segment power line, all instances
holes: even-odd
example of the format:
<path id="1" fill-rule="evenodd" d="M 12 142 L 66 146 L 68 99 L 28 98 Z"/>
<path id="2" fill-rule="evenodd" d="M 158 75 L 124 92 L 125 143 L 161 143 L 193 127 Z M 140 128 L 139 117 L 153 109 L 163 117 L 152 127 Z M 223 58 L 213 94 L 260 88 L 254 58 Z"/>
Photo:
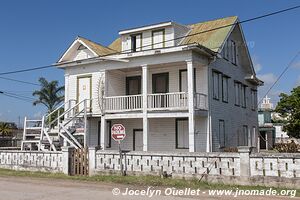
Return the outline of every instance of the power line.
<path id="1" fill-rule="evenodd" d="M 17 82 L 31 85 L 40 86 L 40 84 L 29 82 L 15 79 L 3 77 L 0 77 L 0 79 L 1 79 Z"/>
<path id="2" fill-rule="evenodd" d="M 0 94 L 8 97 L 20 100 L 31 103 L 33 102 L 28 99 L 16 96 L 15 95 L 11 95 L 4 93 L 0 91 Z"/>
<path id="3" fill-rule="evenodd" d="M 29 102 L 33 103 L 31 102 L 37 100 L 31 97 L 21 95 L 9 92 L 1 91 L 0 90 L 0 94 L 1 94 L 5 96 L 21 100 L 28 102 Z"/>
<path id="4" fill-rule="evenodd" d="M 264 97 L 266 97 L 273 88 L 282 77 L 286 72 L 292 65 L 297 58 L 300 54 L 300 52 L 299 50 L 296 54 L 291 60 L 281 73 L 277 79 L 275 81 L 270 87 L 265 94 L 258 103 L 258 105 L 262 102 Z"/>
<path id="5" fill-rule="evenodd" d="M 165 43 L 171 41 L 173 41 L 189 37 L 196 35 L 205 33 L 228 27 L 239 24 L 241 24 L 264 18 L 293 10 L 300 8 L 300 5 L 292 7 L 285 9 L 284 9 L 266 14 L 252 18 L 230 24 L 207 30 L 198 32 L 196 33 L 185 36 L 181 36 L 176 38 L 160 42 L 154 43 L 150 45 L 146 45 L 139 47 L 141 48 L 148 47 L 153 45 Z M 55 65 L 46 65 L 44 66 L 37 67 L 31 68 L 29 68 L 21 70 L 12 71 L 4 72 L 0 73 L 0 75 L 5 75 L 19 73 L 32 71 L 50 68 L 55 67 Z M 93 59 L 111 55 L 114 55 L 120 53 L 128 53 L 128 50 L 122 50 L 124 51 L 119 51 L 112 53 L 104 55 L 80 60 L 81 61 Z"/>
<path id="6" fill-rule="evenodd" d="M 45 69 L 48 68 L 54 67 L 54 65 L 47 65 L 45 66 L 36 67 L 32 68 L 29 68 L 21 70 L 11 71 L 0 73 L 0 75 L 5 75 L 19 73 L 32 71 Z"/>

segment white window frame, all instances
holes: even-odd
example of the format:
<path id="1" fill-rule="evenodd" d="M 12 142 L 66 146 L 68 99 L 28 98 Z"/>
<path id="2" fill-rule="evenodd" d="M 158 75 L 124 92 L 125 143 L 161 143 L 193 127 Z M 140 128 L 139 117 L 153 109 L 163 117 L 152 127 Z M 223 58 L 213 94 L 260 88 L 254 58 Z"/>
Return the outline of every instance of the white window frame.
<path id="1" fill-rule="evenodd" d="M 213 70 L 212 73 L 212 80 L 213 78 L 212 83 L 213 83 L 212 85 L 213 95 L 213 99 L 218 100 L 220 99 L 220 72 Z"/>
<path id="2" fill-rule="evenodd" d="M 166 47 L 165 46 L 165 29 L 161 29 L 157 30 L 153 30 L 152 33 L 152 49 L 157 49 Z M 154 41 L 155 33 L 160 33 L 158 32 L 162 32 L 161 37 L 162 35 L 162 42 L 160 43 L 158 43 Z"/>
<path id="3" fill-rule="evenodd" d="M 220 148 L 224 148 L 226 145 L 226 134 L 225 125 L 225 121 L 220 119 L 219 122 L 219 142 Z"/>
<path id="4" fill-rule="evenodd" d="M 228 99 L 229 97 L 228 93 L 229 93 L 228 87 L 229 77 L 225 75 L 222 75 L 222 101 L 228 103 Z"/>
<path id="5" fill-rule="evenodd" d="M 257 91 L 253 89 L 251 89 L 251 108 L 254 112 L 257 108 Z"/>

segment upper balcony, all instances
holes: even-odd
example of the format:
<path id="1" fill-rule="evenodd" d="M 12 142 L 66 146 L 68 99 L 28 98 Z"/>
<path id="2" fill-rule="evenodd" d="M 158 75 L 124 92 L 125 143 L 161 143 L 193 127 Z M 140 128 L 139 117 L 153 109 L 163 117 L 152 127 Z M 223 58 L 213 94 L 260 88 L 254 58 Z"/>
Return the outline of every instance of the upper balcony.
<path id="1" fill-rule="evenodd" d="M 143 111 L 152 112 L 187 112 L 191 106 L 195 110 L 208 111 L 208 101 L 207 92 L 208 88 L 207 79 L 207 67 L 193 65 L 192 70 L 192 81 L 191 79 L 193 89 L 190 96 L 189 91 L 189 76 L 186 63 L 171 63 L 162 65 L 156 66 L 139 67 L 129 69 L 109 70 L 106 73 L 106 94 L 103 98 L 103 106 L 105 114 L 106 113 L 143 112 Z M 192 105 L 190 102 L 192 97 Z"/>
<path id="2" fill-rule="evenodd" d="M 147 94 L 147 111 L 181 111 L 188 110 L 188 92 L 175 92 L 171 93 L 167 93 Z M 127 95 L 125 96 L 120 96 L 104 97 L 105 111 L 107 113 L 132 112 L 133 111 L 142 111 L 143 107 L 143 95 Z M 208 110 L 207 94 L 195 93 L 194 96 L 194 103 L 195 101 L 194 108 L 196 110 Z"/>

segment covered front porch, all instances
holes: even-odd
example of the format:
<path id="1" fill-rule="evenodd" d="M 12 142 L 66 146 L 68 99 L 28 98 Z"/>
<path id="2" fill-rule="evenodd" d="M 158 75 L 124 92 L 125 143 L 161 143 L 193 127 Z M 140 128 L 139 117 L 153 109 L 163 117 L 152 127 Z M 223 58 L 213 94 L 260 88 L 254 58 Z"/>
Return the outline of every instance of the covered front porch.
<path id="1" fill-rule="evenodd" d="M 104 150 L 118 150 L 118 143 L 111 138 L 111 131 L 110 129 L 113 124 L 123 124 L 126 129 L 126 138 L 121 143 L 122 150 L 131 151 L 166 151 L 187 152 L 191 151 L 202 152 L 206 152 L 208 147 L 207 138 L 208 140 L 207 117 L 197 116 L 195 118 L 195 131 L 189 135 L 189 121 L 187 117 L 181 116 L 183 117 L 174 117 L 148 118 L 147 121 L 148 130 L 145 131 L 143 122 L 143 118 L 134 118 L 126 119 L 122 118 L 118 119 L 102 119 L 102 122 L 106 124 L 104 132 L 101 135 L 101 148 Z"/>

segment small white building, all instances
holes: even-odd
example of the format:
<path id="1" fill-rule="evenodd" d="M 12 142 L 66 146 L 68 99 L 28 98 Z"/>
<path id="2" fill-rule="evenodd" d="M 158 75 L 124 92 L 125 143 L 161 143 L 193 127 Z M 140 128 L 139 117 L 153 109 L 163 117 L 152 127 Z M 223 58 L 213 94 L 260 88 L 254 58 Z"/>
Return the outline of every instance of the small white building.
<path id="1" fill-rule="evenodd" d="M 183 151 L 198 152 L 224 151 L 226 147 L 247 146 L 256 146 L 258 131 L 257 102 L 257 87 L 262 83 L 256 76 L 243 33 L 237 17 L 229 17 L 220 19 L 188 25 L 183 25 L 170 21 L 123 30 L 119 32 L 119 37 L 107 47 L 78 36 L 57 63 L 57 67 L 65 71 L 65 111 L 73 107 L 78 111 L 86 109 L 86 122 L 84 136 L 86 146 L 100 146 L 102 150 L 118 149 L 117 143 L 111 139 L 110 127 L 114 124 L 124 124 L 127 136 L 121 145 L 123 150 L 138 151 L 166 151 L 179 152 Z M 75 114 L 70 118 L 68 113 L 63 120 L 74 119 Z M 61 124 L 61 130 L 69 129 Z"/>

